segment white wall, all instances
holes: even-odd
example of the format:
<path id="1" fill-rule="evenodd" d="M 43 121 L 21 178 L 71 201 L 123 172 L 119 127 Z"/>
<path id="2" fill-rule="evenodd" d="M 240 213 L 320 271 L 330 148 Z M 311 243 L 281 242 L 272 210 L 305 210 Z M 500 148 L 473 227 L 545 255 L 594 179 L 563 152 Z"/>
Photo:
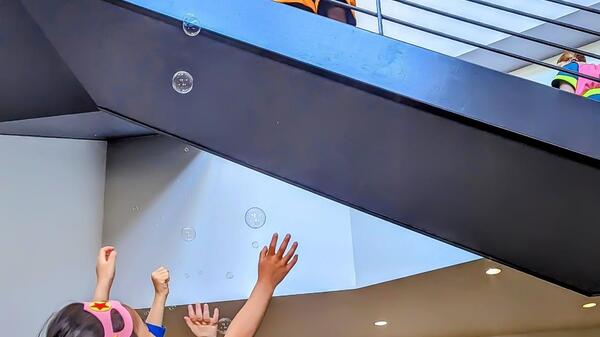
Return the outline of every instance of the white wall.
<path id="1" fill-rule="evenodd" d="M 271 232 L 294 233 L 295 239 L 303 243 L 299 251 L 301 257 L 298 267 L 281 288 L 279 294 L 325 291 L 335 289 L 348 289 L 354 287 L 354 267 L 352 259 L 352 237 L 347 229 L 349 214 L 345 207 L 240 166 L 192 148 L 186 153 L 184 144 L 162 137 L 145 137 L 111 143 L 108 152 L 104 241 L 119 247 L 119 271 L 113 294 L 135 307 L 149 307 L 153 294 L 149 276 L 152 270 L 160 264 L 168 265 L 172 274 L 170 304 L 181 304 L 199 300 L 216 301 L 246 298 L 256 277 L 257 256 L 261 247 L 269 242 Z M 267 222 L 263 228 L 254 230 L 245 225 L 244 216 L 247 208 L 259 206 L 267 212 Z M 193 226 L 198 234 L 194 241 L 186 242 L 181 238 L 180 231 L 185 226 Z M 252 247 L 253 240 L 260 243 L 259 249 Z M 231 279 L 224 277 L 229 271 L 235 276 Z"/>
<path id="2" fill-rule="evenodd" d="M 350 209 L 355 269 L 357 288 L 393 280 L 474 260 L 480 257 L 412 231 L 356 210 Z"/>
<path id="3" fill-rule="evenodd" d="M 251 247 L 254 240 L 266 245 L 272 232 L 291 233 L 301 243 L 299 265 L 279 289 L 278 295 L 296 294 L 351 289 L 472 260 L 478 257 L 380 220 L 352 211 L 346 207 L 228 161 L 190 147 L 185 151 L 186 146 L 176 141 L 161 137 L 152 136 L 109 143 L 108 154 L 104 233 L 103 242 L 119 247 L 119 271 L 113 294 L 134 307 L 148 307 L 152 298 L 152 289 L 149 279 L 150 272 L 160 264 L 168 265 L 172 273 L 171 305 L 202 301 L 220 301 L 246 298 L 255 280 L 258 249 Z M 254 230 L 245 225 L 244 216 L 247 208 L 259 206 L 267 212 L 267 223 L 262 229 Z M 198 236 L 193 242 L 185 242 L 180 235 L 181 227 L 194 226 Z M 227 271 L 235 274 L 233 279 L 225 278 Z"/>
<path id="4" fill-rule="evenodd" d="M 95 256 L 100 243 L 102 224 L 106 144 L 102 142 L 7 136 L 0 136 L 0 254 L 2 258 L 0 284 L 4 305 L 0 306 L 0 316 L 2 320 L 2 335 L 7 336 L 37 336 L 42 324 L 50 314 L 69 301 L 86 299 L 91 297 L 95 280 L 94 270 Z"/>

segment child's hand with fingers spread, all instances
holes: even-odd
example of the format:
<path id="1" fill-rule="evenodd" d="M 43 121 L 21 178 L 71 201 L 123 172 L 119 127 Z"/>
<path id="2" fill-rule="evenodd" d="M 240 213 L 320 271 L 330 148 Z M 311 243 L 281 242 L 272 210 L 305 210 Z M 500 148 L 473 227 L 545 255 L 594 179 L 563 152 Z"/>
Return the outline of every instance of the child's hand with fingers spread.
<path id="1" fill-rule="evenodd" d="M 269 247 L 264 247 L 260 254 L 259 263 L 258 284 L 264 284 L 273 289 L 283 280 L 298 261 L 298 257 L 295 253 L 298 246 L 298 242 L 294 242 L 288 252 L 286 253 L 291 237 L 288 233 L 282 242 L 278 250 L 277 247 L 278 234 L 274 234 Z"/>
<path id="2" fill-rule="evenodd" d="M 219 308 L 214 309 L 213 316 L 210 316 L 210 310 L 208 304 L 200 305 L 202 304 L 196 304 L 194 310 L 194 306 L 188 304 L 188 315 L 183 318 L 193 334 L 197 337 L 216 337 L 217 333 L 217 326 L 219 318 Z"/>
<path id="3" fill-rule="evenodd" d="M 257 283 L 247 301 L 232 321 L 227 332 L 227 337 L 254 337 L 262 321 L 277 285 L 283 280 L 298 261 L 298 257 L 295 253 L 298 246 L 297 242 L 293 243 L 290 249 L 286 252 L 291 238 L 290 234 L 286 235 L 279 248 L 277 248 L 278 235 L 274 234 L 268 248 L 266 247 L 260 252 L 258 278 Z"/>
<path id="4" fill-rule="evenodd" d="M 151 278 L 155 289 L 155 294 L 164 296 L 166 297 L 169 293 L 169 286 L 170 276 L 169 271 L 165 267 L 161 266 L 151 274 Z"/>

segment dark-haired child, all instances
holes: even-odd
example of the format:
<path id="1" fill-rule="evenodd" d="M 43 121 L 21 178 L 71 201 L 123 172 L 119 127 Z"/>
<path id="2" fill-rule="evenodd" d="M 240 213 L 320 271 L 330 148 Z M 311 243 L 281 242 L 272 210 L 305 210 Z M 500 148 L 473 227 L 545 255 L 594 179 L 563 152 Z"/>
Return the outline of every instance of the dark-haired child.
<path id="1" fill-rule="evenodd" d="M 92 302 L 72 303 L 63 308 L 50 320 L 45 337 L 155 337 L 149 326 L 156 324 L 162 325 L 162 312 L 164 312 L 164 300 L 155 298 L 156 310 L 146 324 L 136 311 L 117 301 L 109 301 L 109 295 L 115 273 L 116 253 L 113 247 L 105 247 L 100 250 L 97 261 L 97 285 Z M 262 250 L 259 258 L 258 279 L 251 296 L 231 323 L 226 337 L 252 337 L 258 329 L 276 287 L 296 264 L 298 258 L 295 252 L 298 245 L 294 243 L 288 252 L 287 248 L 291 237 L 287 235 L 277 250 L 277 234 L 274 234 L 270 245 Z M 216 337 L 218 314 L 218 310 L 211 316 L 208 306 L 196 305 L 196 310 L 190 305 L 185 321 L 193 334 L 197 337 Z M 152 278 L 156 289 L 168 291 L 168 271 L 159 269 Z"/>
<path id="2" fill-rule="evenodd" d="M 46 333 L 46 337 L 164 337 L 165 330 L 162 326 L 164 307 L 168 293 L 168 286 L 169 276 L 168 271 L 163 266 L 152 274 L 152 279 L 155 289 L 155 298 L 146 324 L 141 318 L 137 312 L 129 307 L 117 301 L 109 300 L 110 292 L 115 274 L 117 253 L 113 247 L 109 246 L 100 249 L 96 263 L 97 282 L 92 302 L 75 303 L 69 304 L 58 312 L 50 321 Z"/>

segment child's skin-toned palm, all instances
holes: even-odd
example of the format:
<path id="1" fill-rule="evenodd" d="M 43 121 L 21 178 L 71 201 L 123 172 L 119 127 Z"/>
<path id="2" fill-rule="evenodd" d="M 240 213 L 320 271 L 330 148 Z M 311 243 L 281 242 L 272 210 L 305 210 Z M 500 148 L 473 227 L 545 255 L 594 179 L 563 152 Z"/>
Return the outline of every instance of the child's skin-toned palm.
<path id="1" fill-rule="evenodd" d="M 275 289 L 279 283 L 283 280 L 298 261 L 298 257 L 295 253 L 298 245 L 295 241 L 288 252 L 286 253 L 291 237 L 288 233 L 285 237 L 278 250 L 277 247 L 278 235 L 274 234 L 268 248 L 266 247 L 261 251 L 259 259 L 259 274 L 257 282 L 248 300 L 234 318 L 229 326 L 227 333 L 227 337 L 253 337 L 258 329 L 266 312 Z"/>
<path id="2" fill-rule="evenodd" d="M 267 284 L 274 289 L 287 275 L 297 262 L 298 257 L 295 253 L 298 246 L 297 242 L 293 242 L 291 249 L 286 253 L 291 237 L 288 233 L 277 250 L 277 245 L 278 235 L 274 233 L 269 247 L 264 247 L 260 254 L 259 263 L 258 282 Z"/>
<path id="3" fill-rule="evenodd" d="M 215 337 L 217 334 L 217 326 L 219 318 L 219 308 L 214 309 L 213 315 L 211 317 L 208 304 L 196 304 L 194 309 L 193 305 L 188 305 L 188 315 L 183 318 L 193 334 L 197 337 Z"/>

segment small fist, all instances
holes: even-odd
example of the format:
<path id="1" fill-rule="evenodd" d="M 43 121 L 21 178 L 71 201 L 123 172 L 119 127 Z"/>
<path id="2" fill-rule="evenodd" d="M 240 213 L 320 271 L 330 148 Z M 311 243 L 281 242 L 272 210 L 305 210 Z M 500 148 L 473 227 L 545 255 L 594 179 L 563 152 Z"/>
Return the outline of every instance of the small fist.
<path id="1" fill-rule="evenodd" d="M 156 294 L 164 295 L 168 295 L 169 291 L 169 286 L 168 284 L 170 280 L 169 272 L 166 268 L 161 266 L 151 274 L 151 278 L 155 289 Z"/>
<path id="2" fill-rule="evenodd" d="M 110 246 L 106 246 L 101 248 L 97 256 L 96 271 L 98 281 L 103 281 L 112 283 L 113 278 L 114 280 L 116 265 L 116 257 L 117 253 L 114 247 Z"/>

